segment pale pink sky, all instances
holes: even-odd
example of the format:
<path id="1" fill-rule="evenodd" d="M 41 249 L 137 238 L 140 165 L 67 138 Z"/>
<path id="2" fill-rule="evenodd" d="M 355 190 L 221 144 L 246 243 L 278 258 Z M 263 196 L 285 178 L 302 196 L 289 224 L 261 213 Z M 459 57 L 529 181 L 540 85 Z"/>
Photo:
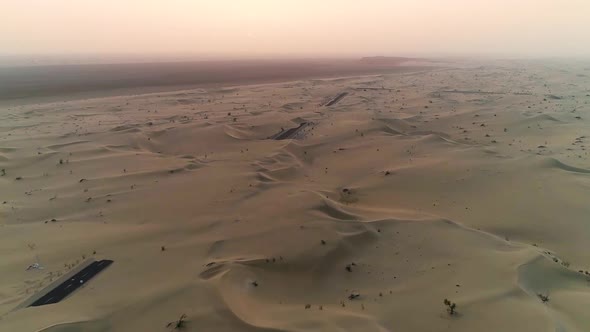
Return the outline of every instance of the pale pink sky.
<path id="1" fill-rule="evenodd" d="M 0 9 L 0 54 L 52 53 L 57 54 L 89 53 L 182 54 L 238 56 L 283 55 L 299 56 L 322 55 L 460 55 L 464 54 L 495 55 L 566 55 L 590 56 L 590 0 L 3 0 Z"/>

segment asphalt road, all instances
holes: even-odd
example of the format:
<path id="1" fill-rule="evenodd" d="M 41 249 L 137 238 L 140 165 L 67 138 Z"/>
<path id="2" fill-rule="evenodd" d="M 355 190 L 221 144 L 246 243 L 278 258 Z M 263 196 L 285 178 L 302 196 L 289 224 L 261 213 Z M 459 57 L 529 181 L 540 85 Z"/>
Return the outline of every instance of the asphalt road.
<path id="1" fill-rule="evenodd" d="M 347 95 L 348 95 L 348 92 L 342 92 L 329 102 L 325 105 L 327 106 L 331 106 L 334 105 L 340 101 L 343 98 Z"/>
<path id="2" fill-rule="evenodd" d="M 300 131 L 310 124 L 309 122 L 303 122 L 297 127 L 288 129 L 288 130 L 280 132 L 273 137 L 271 137 L 275 140 L 282 140 L 294 138 L 295 135 Z"/>
<path id="3" fill-rule="evenodd" d="M 34 302 L 29 306 L 40 306 L 50 304 L 58 303 L 66 297 L 113 263 L 113 260 L 102 260 L 100 261 L 95 261 L 67 280 L 62 283 Z"/>

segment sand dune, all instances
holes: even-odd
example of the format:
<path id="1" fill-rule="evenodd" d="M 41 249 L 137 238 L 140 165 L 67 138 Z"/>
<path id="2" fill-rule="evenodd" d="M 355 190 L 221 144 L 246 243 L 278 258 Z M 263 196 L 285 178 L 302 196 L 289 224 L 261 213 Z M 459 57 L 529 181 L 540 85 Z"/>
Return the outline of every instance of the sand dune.
<path id="1" fill-rule="evenodd" d="M 587 149 L 590 121 L 590 80 L 580 74 L 584 64 L 545 65 L 541 63 L 497 62 L 483 64 L 465 63 L 372 76 L 216 87 L 0 108 L 0 229 L 0 331 L 168 331 L 167 324 L 186 314 L 186 331 L 553 331 L 581 332 L 590 330 L 587 308 L 590 303 L 589 245 L 590 160 Z M 115 260 L 111 266 L 58 304 L 14 310 L 19 304 L 88 258 Z M 449 316 L 443 301 L 446 297 L 457 304 L 457 314 Z M 25 269 L 37 260 L 45 269 Z M 288 131 L 306 123 L 301 131 Z"/>

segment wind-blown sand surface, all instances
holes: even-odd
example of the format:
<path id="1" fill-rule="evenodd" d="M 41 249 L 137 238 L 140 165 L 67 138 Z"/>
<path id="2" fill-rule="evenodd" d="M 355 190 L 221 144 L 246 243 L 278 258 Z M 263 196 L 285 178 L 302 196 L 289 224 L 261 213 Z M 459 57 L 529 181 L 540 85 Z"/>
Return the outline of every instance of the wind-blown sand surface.
<path id="1" fill-rule="evenodd" d="M 0 179 L 0 331 L 171 331 L 166 325 L 187 314 L 186 331 L 590 331 L 590 323 L 590 221 L 590 65 L 496 62 L 486 65 L 464 65 L 365 77 L 212 88 L 2 108 L 0 115 L 0 168 L 6 172 Z M 112 265 L 59 304 L 14 310 L 18 305 L 88 257 L 115 260 Z M 307 122 L 287 140 L 266 139 Z M 442 302 L 446 297 L 457 304 L 457 314 L 450 316 Z M 25 271 L 37 259 L 45 269 Z M 330 106 L 325 105 L 344 92 L 348 93 Z M 550 296 L 544 304 L 537 294 Z"/>

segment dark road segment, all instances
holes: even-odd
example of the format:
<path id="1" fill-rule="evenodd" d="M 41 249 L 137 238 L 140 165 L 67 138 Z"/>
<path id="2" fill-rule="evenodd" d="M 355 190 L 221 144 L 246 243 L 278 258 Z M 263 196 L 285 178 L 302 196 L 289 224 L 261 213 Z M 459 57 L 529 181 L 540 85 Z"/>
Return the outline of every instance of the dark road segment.
<path id="1" fill-rule="evenodd" d="M 334 105 L 340 101 L 343 98 L 347 95 L 348 95 L 348 92 L 342 92 L 329 102 L 325 105 L 328 106 L 328 107 Z"/>
<path id="2" fill-rule="evenodd" d="M 297 134 L 299 132 L 312 123 L 308 122 L 303 122 L 298 127 L 287 129 L 289 130 L 284 130 L 278 133 L 271 137 L 271 139 L 277 140 L 281 140 L 290 139 L 294 138 Z"/>
<path id="3" fill-rule="evenodd" d="M 58 303 L 70 294 L 94 277 L 103 270 L 112 264 L 113 260 L 102 260 L 100 261 L 95 261 L 55 288 L 31 304 L 32 307 Z"/>

